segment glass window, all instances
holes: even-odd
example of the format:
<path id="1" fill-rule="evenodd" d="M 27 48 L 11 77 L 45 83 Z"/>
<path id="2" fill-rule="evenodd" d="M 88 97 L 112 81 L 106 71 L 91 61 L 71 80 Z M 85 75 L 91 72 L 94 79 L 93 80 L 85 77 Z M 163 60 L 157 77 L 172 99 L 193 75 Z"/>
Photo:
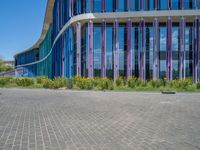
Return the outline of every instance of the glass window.
<path id="1" fill-rule="evenodd" d="M 154 0 L 144 0 L 145 4 L 144 2 L 145 6 L 145 10 L 154 10 Z"/>
<path id="2" fill-rule="evenodd" d="M 126 60 L 125 55 L 126 57 L 125 44 L 125 38 L 126 40 L 125 31 L 125 27 L 124 25 L 120 25 L 118 32 L 119 49 L 119 76 L 125 77 L 124 76 L 126 75 L 125 70 L 126 66 L 125 68 L 126 64 Z"/>
<path id="3" fill-rule="evenodd" d="M 197 5 L 197 9 L 200 9 L 200 1 L 198 0 L 196 1 Z"/>
<path id="4" fill-rule="evenodd" d="M 139 77 L 139 67 L 140 69 L 139 64 L 139 59 L 138 44 L 138 37 L 139 31 L 137 26 L 133 26 L 132 29 L 132 76 L 135 77 Z"/>
<path id="5" fill-rule="evenodd" d="M 102 10 L 102 1 L 100 0 L 94 0 L 94 12 L 101 12 Z"/>
<path id="6" fill-rule="evenodd" d="M 162 10 L 167 10 L 168 9 L 168 5 L 167 4 L 168 0 L 160 0 L 159 3 L 159 9 Z"/>
<path id="7" fill-rule="evenodd" d="M 106 30 L 106 76 L 109 78 L 113 78 L 113 29 L 112 25 L 107 25 Z"/>
<path id="8" fill-rule="evenodd" d="M 94 28 L 94 36 L 93 43 L 94 41 L 93 46 L 94 46 L 93 53 L 94 70 L 94 77 L 100 77 L 101 75 L 101 52 L 102 44 L 101 40 L 102 42 L 101 30 L 101 26 L 99 25 L 95 25 Z"/>
<path id="9" fill-rule="evenodd" d="M 192 77 L 192 68 L 193 58 L 192 54 L 193 50 L 192 44 L 193 46 L 192 42 L 193 44 L 192 37 L 192 27 L 187 26 L 185 30 L 185 49 L 186 53 L 185 56 L 186 54 L 185 58 L 186 56 L 185 64 L 186 66 L 185 67 L 186 77 Z"/>
<path id="10" fill-rule="evenodd" d="M 137 0 L 132 0 L 131 6 L 131 10 L 136 11 L 138 11 L 139 1 Z"/>
<path id="11" fill-rule="evenodd" d="M 184 8 L 187 9 L 191 9 L 192 7 L 192 0 L 185 0 L 184 5 L 185 5 Z"/>
<path id="12" fill-rule="evenodd" d="M 149 0 L 149 10 L 154 10 L 155 9 L 154 7 L 155 3 L 154 5 L 154 0 Z"/>
<path id="13" fill-rule="evenodd" d="M 114 5 L 113 0 L 106 0 L 106 12 L 113 12 L 113 7 Z"/>
<path id="14" fill-rule="evenodd" d="M 175 27 L 175 25 L 172 29 L 172 79 L 177 79 L 179 76 L 179 27 Z"/>
<path id="15" fill-rule="evenodd" d="M 73 62 L 74 64 L 73 69 L 74 67 L 73 72 L 74 70 L 73 74 L 76 75 L 77 73 L 77 49 L 76 36 L 75 32 L 74 31 L 73 38 L 74 36 L 73 43 L 73 49 L 74 47 L 73 51 L 74 55 L 73 53 Z"/>
<path id="16" fill-rule="evenodd" d="M 121 12 L 125 11 L 126 9 L 126 3 L 127 5 L 126 0 L 118 0 L 118 11 Z"/>
<path id="17" fill-rule="evenodd" d="M 176 10 L 178 10 L 180 8 L 179 5 L 179 0 L 172 0 L 171 3 L 171 9 Z"/>
<path id="18" fill-rule="evenodd" d="M 82 42 L 81 49 L 81 76 L 86 77 L 87 77 L 88 71 L 88 60 L 87 62 L 88 58 L 88 28 L 86 24 L 82 29 L 82 33 L 81 44 Z"/>
<path id="19" fill-rule="evenodd" d="M 159 54 L 160 52 L 159 56 L 160 64 L 159 63 L 160 71 L 160 78 L 166 78 L 166 27 L 162 26 L 159 28 L 160 40 L 160 50 Z"/>
<path id="20" fill-rule="evenodd" d="M 78 0 L 74 3 L 76 3 L 76 14 L 80 14 L 81 12 L 81 0 Z"/>
<path id="21" fill-rule="evenodd" d="M 85 0 L 85 11 L 86 13 L 90 12 L 90 0 Z"/>
<path id="22" fill-rule="evenodd" d="M 150 26 L 146 28 L 146 79 L 152 79 L 153 77 L 153 28 L 154 27 Z"/>

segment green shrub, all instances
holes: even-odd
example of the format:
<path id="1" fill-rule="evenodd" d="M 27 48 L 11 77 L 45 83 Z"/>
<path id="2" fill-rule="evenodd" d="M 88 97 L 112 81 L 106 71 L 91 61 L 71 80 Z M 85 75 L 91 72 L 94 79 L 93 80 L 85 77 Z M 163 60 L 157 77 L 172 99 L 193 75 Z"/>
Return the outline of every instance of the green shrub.
<path id="1" fill-rule="evenodd" d="M 113 81 L 107 78 L 104 78 L 100 80 L 99 85 L 100 89 L 103 90 L 107 90 L 105 89 L 109 90 L 113 90 L 114 88 Z"/>
<path id="2" fill-rule="evenodd" d="M 97 77 L 96 77 L 91 81 L 93 82 L 93 86 L 96 87 L 97 87 L 101 84 L 102 80 L 101 78 Z"/>
<path id="3" fill-rule="evenodd" d="M 64 87 L 68 86 L 67 85 L 67 79 L 66 78 L 62 78 L 58 77 L 59 78 L 54 78 L 52 88 L 54 89 L 58 89 Z"/>
<path id="4" fill-rule="evenodd" d="M 73 81 L 73 85 L 77 85 L 77 84 L 81 79 L 83 77 L 78 76 L 74 76 Z"/>
<path id="5" fill-rule="evenodd" d="M 94 84 L 93 79 L 89 78 L 80 78 L 80 79 L 77 83 L 77 87 L 81 89 L 85 89 L 89 90 L 93 89 L 94 85 L 93 86 L 93 82 Z"/>
<path id="6" fill-rule="evenodd" d="M 142 80 L 138 80 L 140 83 L 141 88 L 142 87 L 146 87 L 147 85 L 147 81 Z"/>
<path id="7" fill-rule="evenodd" d="M 186 89 L 193 84 L 192 80 L 190 79 L 187 79 L 183 80 L 179 80 L 178 85 L 179 88 Z"/>
<path id="8" fill-rule="evenodd" d="M 47 79 L 43 81 L 43 88 L 47 88 L 52 89 L 53 87 L 53 81 L 49 79 Z"/>
<path id="9" fill-rule="evenodd" d="M 193 84 L 191 79 L 185 79 L 183 80 L 176 80 L 168 81 L 168 85 L 172 88 L 177 88 L 186 89 Z"/>
<path id="10" fill-rule="evenodd" d="M 158 88 L 162 86 L 163 84 L 164 83 L 160 80 L 152 80 L 150 81 L 149 82 L 150 86 L 154 88 Z"/>
<path id="11" fill-rule="evenodd" d="M 167 86 L 167 82 L 166 78 L 163 78 L 162 80 L 161 78 L 162 84 L 164 87 Z"/>
<path id="12" fill-rule="evenodd" d="M 127 82 L 128 83 L 128 87 L 133 88 L 135 88 L 137 85 L 137 80 L 139 79 L 135 78 L 129 78 Z"/>
<path id="13" fill-rule="evenodd" d="M 48 80 L 48 77 L 42 76 L 41 77 L 37 77 L 36 80 L 38 84 L 43 84 L 45 80 Z"/>
<path id="14" fill-rule="evenodd" d="M 33 85 L 34 85 L 34 79 L 30 78 L 17 78 L 15 81 L 17 85 L 17 86 L 26 87 Z"/>
<path id="15" fill-rule="evenodd" d="M 136 86 L 143 86 L 148 85 L 145 83 L 147 82 L 140 79 L 137 79 L 136 82 Z"/>
<path id="16" fill-rule="evenodd" d="M 170 80 L 172 81 L 167 81 L 167 85 L 171 88 L 176 87 L 176 81 L 174 80 Z"/>
<path id="17" fill-rule="evenodd" d="M 118 86 L 122 86 L 126 85 L 126 80 L 122 77 L 120 77 L 115 80 L 116 86 L 120 87 Z"/>
<path id="18" fill-rule="evenodd" d="M 199 81 L 196 85 L 196 88 L 199 89 L 200 89 L 200 83 Z"/>
<path id="19" fill-rule="evenodd" d="M 13 82 L 13 78 L 11 77 L 0 77 L 0 86 L 4 86 Z"/>

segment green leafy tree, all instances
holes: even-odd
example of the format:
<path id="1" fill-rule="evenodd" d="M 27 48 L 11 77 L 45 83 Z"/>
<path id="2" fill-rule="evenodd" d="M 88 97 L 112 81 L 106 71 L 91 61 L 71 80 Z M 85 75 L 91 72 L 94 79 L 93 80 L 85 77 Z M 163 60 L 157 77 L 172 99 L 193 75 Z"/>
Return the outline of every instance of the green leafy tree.
<path id="1" fill-rule="evenodd" d="M 8 71 L 13 70 L 13 67 L 5 65 L 4 65 L 2 57 L 0 57 L 0 72 Z"/>

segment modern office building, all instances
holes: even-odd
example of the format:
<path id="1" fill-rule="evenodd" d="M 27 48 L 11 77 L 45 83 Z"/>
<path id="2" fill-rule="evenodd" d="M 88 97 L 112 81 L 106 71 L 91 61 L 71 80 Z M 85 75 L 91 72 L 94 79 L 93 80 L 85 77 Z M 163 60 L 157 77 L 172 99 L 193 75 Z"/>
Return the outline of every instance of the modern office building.
<path id="1" fill-rule="evenodd" d="M 15 64 L 16 68 L 24 67 L 28 69 L 33 76 L 48 76 L 52 78 L 62 76 L 70 78 L 76 75 L 87 77 L 107 77 L 115 79 L 121 76 L 128 78 L 131 77 L 137 77 L 143 80 L 165 78 L 168 80 L 189 78 L 193 78 L 194 82 L 200 81 L 200 0 L 48 0 L 42 35 L 37 42 L 29 49 L 15 55 Z"/>

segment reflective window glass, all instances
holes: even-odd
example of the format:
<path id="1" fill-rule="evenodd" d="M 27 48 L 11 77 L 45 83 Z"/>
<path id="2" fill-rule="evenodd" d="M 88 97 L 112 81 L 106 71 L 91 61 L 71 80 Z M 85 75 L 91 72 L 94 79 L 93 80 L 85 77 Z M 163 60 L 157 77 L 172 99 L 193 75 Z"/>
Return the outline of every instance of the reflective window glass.
<path id="1" fill-rule="evenodd" d="M 159 9 L 162 10 L 167 10 L 168 9 L 167 5 L 168 6 L 167 4 L 168 0 L 160 0 L 159 3 Z"/>
<path id="2" fill-rule="evenodd" d="M 185 52 L 186 50 L 185 56 L 185 60 L 186 58 L 185 63 L 185 73 L 186 77 L 192 77 L 192 71 L 193 59 L 193 55 L 192 57 L 193 53 L 192 54 L 193 50 L 193 46 L 192 48 L 193 43 L 192 38 L 192 27 L 187 26 L 185 30 Z"/>
<path id="3" fill-rule="evenodd" d="M 106 12 L 113 12 L 113 8 L 114 4 L 113 0 L 106 0 L 106 5 L 105 3 L 106 7 Z"/>
<path id="4" fill-rule="evenodd" d="M 179 0 L 172 0 L 171 3 L 171 9 L 176 10 L 180 9 L 179 8 Z"/>
<path id="5" fill-rule="evenodd" d="M 146 28 L 146 79 L 152 79 L 153 75 L 153 28 L 154 27 L 150 26 Z"/>
<path id="6" fill-rule="evenodd" d="M 175 27 L 175 25 L 172 29 L 172 79 L 177 79 L 179 76 L 179 27 Z"/>
<path id="7" fill-rule="evenodd" d="M 101 12 L 102 10 L 102 1 L 100 0 L 94 0 L 94 12 Z"/>
<path id="8" fill-rule="evenodd" d="M 95 25 L 94 28 L 94 37 L 93 41 L 94 39 L 93 43 L 94 41 L 93 46 L 94 46 L 93 49 L 93 55 L 94 71 L 94 76 L 96 77 L 100 77 L 101 75 L 101 54 L 102 44 L 101 40 L 102 42 L 101 30 L 101 26 L 99 25 Z"/>
<path id="9" fill-rule="evenodd" d="M 106 30 L 106 76 L 109 78 L 113 78 L 113 26 L 111 25 L 107 25 Z"/>
<path id="10" fill-rule="evenodd" d="M 86 24 L 82 29 L 82 33 L 81 42 L 82 43 L 81 48 L 81 76 L 86 77 L 87 77 L 88 69 L 88 60 L 87 62 L 88 58 L 88 28 Z"/>
<path id="11" fill-rule="evenodd" d="M 159 63 L 160 71 L 160 78 L 166 78 L 166 27 L 162 26 L 159 28 L 160 40 L 160 50 L 159 54 L 160 52 L 159 56 L 160 64 Z"/>
<path id="12" fill-rule="evenodd" d="M 138 10 L 139 2 L 138 0 L 132 0 L 131 3 L 131 10 L 133 11 L 137 11 Z"/>
<path id="13" fill-rule="evenodd" d="M 125 27 L 124 25 L 120 25 L 119 30 L 118 28 L 118 33 L 119 49 L 119 74 L 120 76 L 124 76 L 126 75 L 125 70 L 126 61 L 125 56 L 126 56 L 125 45 Z"/>
<path id="14" fill-rule="evenodd" d="M 191 9 L 192 7 L 192 0 L 185 0 L 184 5 L 184 9 Z"/>
<path id="15" fill-rule="evenodd" d="M 118 0 L 118 11 L 121 12 L 125 11 L 126 9 L 126 0 Z"/>

